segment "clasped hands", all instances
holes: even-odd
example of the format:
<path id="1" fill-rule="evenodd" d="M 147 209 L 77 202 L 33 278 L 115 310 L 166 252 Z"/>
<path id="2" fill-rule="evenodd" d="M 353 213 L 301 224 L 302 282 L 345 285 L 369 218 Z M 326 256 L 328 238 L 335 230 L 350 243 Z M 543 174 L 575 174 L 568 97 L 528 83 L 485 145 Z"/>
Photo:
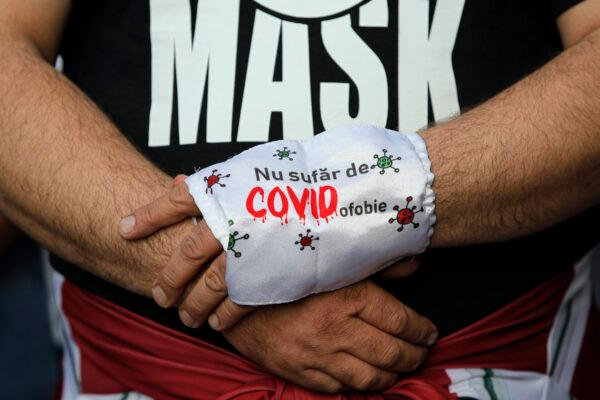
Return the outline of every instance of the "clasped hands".
<path id="1" fill-rule="evenodd" d="M 244 355 L 273 373 L 307 388 L 323 392 L 334 393 L 349 389 L 363 390 L 382 390 L 394 384 L 399 374 L 415 370 L 426 358 L 427 348 L 437 340 L 437 330 L 431 321 L 415 312 L 369 280 L 363 281 L 332 292 L 316 294 L 296 302 L 279 305 L 255 307 L 239 305 L 229 299 L 225 280 L 226 252 L 205 223 L 184 181 L 185 176 L 181 175 L 175 178 L 172 189 L 166 194 L 139 209 L 121 221 L 119 228 L 122 237 L 128 240 L 142 239 L 163 228 L 197 216 L 197 224 L 193 227 L 155 280 L 152 292 L 155 301 L 162 307 L 178 307 L 181 321 L 188 327 L 196 328 L 207 322 L 214 329 L 222 332 L 227 340 Z M 404 261 L 389 267 L 381 273 L 386 278 L 394 279 L 410 275 L 419 267 L 417 261 Z"/>

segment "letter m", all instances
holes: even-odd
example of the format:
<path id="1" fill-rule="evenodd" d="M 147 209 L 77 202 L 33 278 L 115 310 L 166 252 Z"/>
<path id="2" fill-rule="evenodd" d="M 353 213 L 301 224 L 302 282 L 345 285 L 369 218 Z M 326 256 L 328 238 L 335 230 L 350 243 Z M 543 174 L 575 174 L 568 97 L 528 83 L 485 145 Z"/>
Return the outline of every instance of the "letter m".
<path id="1" fill-rule="evenodd" d="M 194 34 L 192 35 L 192 16 L 189 0 L 150 0 L 151 81 L 151 101 L 149 121 L 149 146 L 153 147 L 170 145 L 170 140 L 174 87 L 176 82 L 177 94 L 179 144 L 196 144 L 201 109 L 205 87 L 207 87 L 207 142 L 231 142 L 233 98 L 237 44 L 239 9 L 239 0 L 198 0 Z"/>

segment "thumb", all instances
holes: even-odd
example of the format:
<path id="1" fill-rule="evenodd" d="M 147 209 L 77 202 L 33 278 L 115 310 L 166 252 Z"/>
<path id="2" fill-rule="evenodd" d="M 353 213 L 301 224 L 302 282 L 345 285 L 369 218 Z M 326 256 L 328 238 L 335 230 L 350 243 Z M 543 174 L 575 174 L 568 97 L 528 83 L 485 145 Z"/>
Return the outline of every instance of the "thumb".
<path id="1" fill-rule="evenodd" d="M 409 276 L 416 272 L 420 265 L 419 259 L 415 257 L 412 257 L 408 259 L 403 259 L 395 263 L 381 271 L 378 275 L 379 277 L 387 279 L 391 279 L 404 278 Z"/>
<path id="2" fill-rule="evenodd" d="M 174 188 L 178 186 L 182 183 L 184 182 L 184 181 L 187 177 L 187 175 L 183 174 L 178 174 L 173 180 L 172 184 L 172 188 Z"/>

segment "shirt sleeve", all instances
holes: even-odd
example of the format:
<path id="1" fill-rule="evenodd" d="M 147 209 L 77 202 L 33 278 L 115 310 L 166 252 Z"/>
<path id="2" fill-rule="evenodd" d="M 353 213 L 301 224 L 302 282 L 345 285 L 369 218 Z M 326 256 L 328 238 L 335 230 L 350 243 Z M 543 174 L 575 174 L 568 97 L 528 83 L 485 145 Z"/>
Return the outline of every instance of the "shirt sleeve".
<path id="1" fill-rule="evenodd" d="M 584 1 L 582 0 L 550 0 L 550 5 L 552 16 L 555 18 L 557 18 L 570 8 Z"/>

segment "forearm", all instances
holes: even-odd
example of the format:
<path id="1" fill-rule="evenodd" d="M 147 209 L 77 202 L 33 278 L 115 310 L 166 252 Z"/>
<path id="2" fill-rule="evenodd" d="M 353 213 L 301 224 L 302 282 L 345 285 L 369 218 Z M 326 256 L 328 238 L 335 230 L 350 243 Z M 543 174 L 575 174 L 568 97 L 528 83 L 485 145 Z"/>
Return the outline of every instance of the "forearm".
<path id="1" fill-rule="evenodd" d="M 518 237 L 550 227 L 600 202 L 600 32 L 595 32 L 580 43 L 567 50 L 536 72 L 482 105 L 451 121 L 426 130 L 422 134 L 427 143 L 435 179 L 437 223 L 431 246 L 443 247 L 504 240 Z"/>
<path id="2" fill-rule="evenodd" d="M 77 88 L 42 59 L 33 46 L 25 42 L 20 43 L 4 41 L 0 49 L 0 120 L 0 209 L 32 236 L 63 257 L 114 283 L 142 294 L 149 294 L 150 284 L 158 270 L 188 228 L 187 224 L 179 225 L 143 241 L 125 242 L 119 236 L 116 228 L 120 219 L 131 210 L 163 193 L 171 179 L 145 159 L 133 148 L 104 114 Z"/>

